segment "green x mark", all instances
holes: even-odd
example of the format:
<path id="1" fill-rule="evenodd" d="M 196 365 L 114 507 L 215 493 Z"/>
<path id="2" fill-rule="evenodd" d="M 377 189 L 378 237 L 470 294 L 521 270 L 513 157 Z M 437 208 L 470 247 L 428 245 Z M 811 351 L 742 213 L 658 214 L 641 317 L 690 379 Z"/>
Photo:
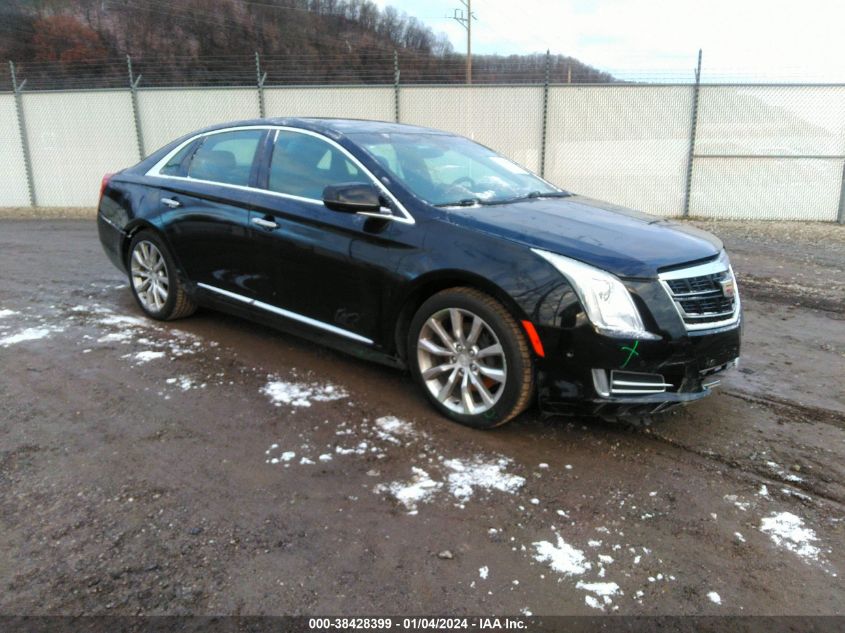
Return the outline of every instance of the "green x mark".
<path id="1" fill-rule="evenodd" d="M 621 366 L 622 370 L 626 367 L 634 356 L 639 356 L 639 353 L 637 351 L 639 341 L 638 340 L 634 342 L 633 347 L 625 346 L 621 347 L 622 350 L 629 352 L 629 353 L 625 361 Z"/>

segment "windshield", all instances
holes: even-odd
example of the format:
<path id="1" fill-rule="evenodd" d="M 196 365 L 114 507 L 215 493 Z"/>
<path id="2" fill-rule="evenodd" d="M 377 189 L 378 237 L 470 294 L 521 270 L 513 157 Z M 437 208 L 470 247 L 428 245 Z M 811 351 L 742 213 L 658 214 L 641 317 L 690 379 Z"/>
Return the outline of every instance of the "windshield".
<path id="1" fill-rule="evenodd" d="M 485 147 L 462 137 L 420 133 L 374 133 L 370 134 L 352 134 L 353 140 L 365 149 L 390 173 L 416 195 L 430 204 L 438 206 L 467 206 L 477 204 L 494 204 L 524 198 L 565 194 L 515 163 Z"/>

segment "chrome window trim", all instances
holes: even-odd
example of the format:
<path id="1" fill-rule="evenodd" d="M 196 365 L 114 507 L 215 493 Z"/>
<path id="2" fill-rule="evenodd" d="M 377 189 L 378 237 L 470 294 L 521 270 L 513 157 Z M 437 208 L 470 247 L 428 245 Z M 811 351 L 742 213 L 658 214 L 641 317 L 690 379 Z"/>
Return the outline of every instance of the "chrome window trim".
<path id="1" fill-rule="evenodd" d="M 308 135 L 321 139 L 337 149 L 377 186 L 392 202 L 402 215 L 376 213 L 370 212 L 358 212 L 354 214 L 413 225 L 417 222 L 404 206 L 380 180 L 353 155 L 345 148 L 324 134 L 305 129 L 286 126 L 268 125 L 256 125 L 254 126 L 239 126 L 220 129 L 202 133 L 191 137 L 172 150 L 146 172 L 147 176 L 179 181 L 208 184 L 240 190 L 255 192 L 300 202 L 316 204 L 326 208 L 322 200 L 305 197 L 254 187 L 224 183 L 193 178 L 161 174 L 161 170 L 173 156 L 187 145 L 199 138 L 227 132 L 257 130 L 275 130 L 274 144 L 280 131 L 288 131 Z"/>
<path id="2" fill-rule="evenodd" d="M 723 258 L 723 254 L 715 260 L 691 267 L 678 269 L 657 274 L 659 282 L 668 296 L 685 327 L 687 331 L 700 331 L 724 328 L 738 323 L 741 309 L 741 301 L 735 275 L 730 265 Z M 676 299 L 676 297 L 683 299 L 691 295 L 675 295 L 667 282 L 671 280 L 703 276 L 724 272 L 728 272 L 733 282 L 735 291 L 734 311 L 726 313 L 715 313 L 708 315 L 687 315 Z M 730 315 L 726 319 L 702 323 L 688 323 L 683 319 L 709 316 L 721 316 Z"/>
<path id="3" fill-rule="evenodd" d="M 355 333 L 321 321 L 281 308 L 222 289 L 202 283 L 197 283 L 197 286 L 210 291 L 244 303 L 314 327 L 322 329 L 330 332 L 365 344 L 372 345 L 374 341 Z"/>

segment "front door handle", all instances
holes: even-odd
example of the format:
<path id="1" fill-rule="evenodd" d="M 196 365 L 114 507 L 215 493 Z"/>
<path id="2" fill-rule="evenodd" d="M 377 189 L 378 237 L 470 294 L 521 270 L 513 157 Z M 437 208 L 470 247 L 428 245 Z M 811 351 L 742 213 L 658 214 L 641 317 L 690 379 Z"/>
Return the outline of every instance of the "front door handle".
<path id="1" fill-rule="evenodd" d="M 161 198 L 161 202 L 170 208 L 174 209 L 182 206 L 182 203 L 177 200 L 170 198 Z"/>
<path id="2" fill-rule="evenodd" d="M 251 222 L 263 228 L 270 230 L 278 228 L 279 225 L 276 222 L 262 218 L 252 218 Z"/>

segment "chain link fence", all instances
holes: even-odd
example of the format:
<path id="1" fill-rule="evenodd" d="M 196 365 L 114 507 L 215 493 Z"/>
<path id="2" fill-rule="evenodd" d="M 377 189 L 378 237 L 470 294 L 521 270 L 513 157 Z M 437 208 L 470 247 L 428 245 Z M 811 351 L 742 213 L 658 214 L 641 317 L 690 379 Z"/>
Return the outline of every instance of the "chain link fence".
<path id="1" fill-rule="evenodd" d="M 683 214 L 690 135 L 693 89 L 689 86 L 637 85 L 557 86 L 549 88 L 548 113 L 549 120 L 546 163 L 546 174 L 552 178 L 565 178 L 565 188 L 622 205 L 640 209 L 659 215 L 674 216 Z"/>
<path id="2" fill-rule="evenodd" d="M 449 130 L 487 145 L 568 190 L 663 216 L 690 216 L 740 219 L 845 221 L 845 85 L 772 84 L 556 83 L 482 84 L 467 85 L 401 81 L 401 65 L 396 57 L 392 77 L 377 77 L 372 83 L 327 85 L 275 83 L 256 57 L 249 68 L 245 57 L 240 71 L 253 73 L 253 85 L 221 85 L 213 80 L 202 86 L 147 85 L 145 78 L 150 70 L 138 67 L 129 72 L 123 88 L 41 90 L 13 66 L 7 76 L 13 90 L 0 94 L 0 206 L 94 206 L 101 176 L 132 164 L 178 136 L 213 123 L 264 116 L 325 116 L 395 121 Z M 108 82 L 112 86 L 114 70 L 109 67 Z"/>
<path id="3" fill-rule="evenodd" d="M 526 86 L 419 86 L 401 87 L 399 94 L 399 109 L 401 122 L 446 130 L 465 136 L 490 147 L 515 161 L 536 172 L 540 172 L 543 112 L 543 88 Z"/>
<path id="4" fill-rule="evenodd" d="M 708 216 L 725 218 L 822 219 L 842 221 L 843 164 L 845 157 L 845 86 L 795 85 L 724 85 L 701 87 L 690 198 L 690 209 L 705 209 Z"/>

